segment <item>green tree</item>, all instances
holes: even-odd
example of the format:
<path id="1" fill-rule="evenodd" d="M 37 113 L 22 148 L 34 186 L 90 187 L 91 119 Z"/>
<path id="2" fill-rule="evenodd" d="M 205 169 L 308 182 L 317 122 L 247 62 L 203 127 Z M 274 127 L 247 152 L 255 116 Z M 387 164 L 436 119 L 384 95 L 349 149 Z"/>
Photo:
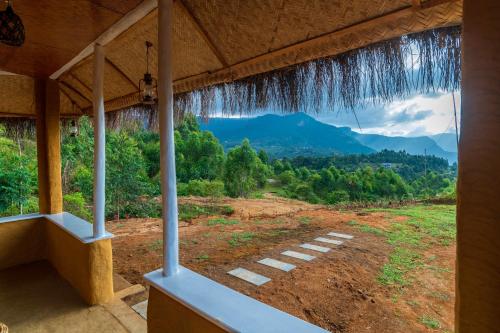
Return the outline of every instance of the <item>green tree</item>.
<path id="1" fill-rule="evenodd" d="M 224 178 L 225 189 L 230 197 L 247 197 L 257 186 L 258 162 L 262 164 L 258 158 L 255 150 L 251 147 L 248 139 L 244 139 L 241 145 L 234 148 L 229 151 L 226 158 Z"/>
<path id="2" fill-rule="evenodd" d="M 263 163 L 267 165 L 269 164 L 269 157 L 266 151 L 262 149 L 260 149 L 258 153 L 258 156 L 259 158 L 262 162 Z"/>
<path id="3" fill-rule="evenodd" d="M 136 141 L 123 131 L 111 132 L 107 134 L 106 157 L 106 201 L 107 215 L 109 216 L 113 214 L 119 218 L 123 210 L 126 206 L 139 199 L 141 195 L 149 194 L 149 189 L 145 163 Z"/>
<path id="4" fill-rule="evenodd" d="M 20 214 L 24 213 L 24 207 L 35 191 L 37 183 L 36 162 L 33 149 L 29 150 L 27 154 L 23 149 L 24 145 L 19 138 L 17 143 L 9 139 L 0 137 L 0 211 L 5 210 L 11 206 L 14 206 Z"/>

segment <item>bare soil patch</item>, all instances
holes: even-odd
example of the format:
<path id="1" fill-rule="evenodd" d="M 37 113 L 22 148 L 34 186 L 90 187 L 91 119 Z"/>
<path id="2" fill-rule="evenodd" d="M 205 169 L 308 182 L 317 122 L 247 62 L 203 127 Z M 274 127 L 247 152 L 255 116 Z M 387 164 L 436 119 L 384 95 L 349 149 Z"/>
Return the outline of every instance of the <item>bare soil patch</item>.
<path id="1" fill-rule="evenodd" d="M 383 212 L 349 211 L 338 211 L 297 201 L 271 197 L 256 200 L 225 199 L 220 203 L 234 207 L 234 213 L 230 216 L 205 216 L 180 224 L 181 261 L 184 266 L 265 303 L 334 332 L 453 332 L 454 275 L 455 244 L 445 246 L 436 244 L 425 249 L 422 255 L 426 261 L 426 266 L 417 269 L 418 281 L 404 288 L 381 284 L 377 279 L 383 266 L 387 263 L 394 248 L 384 236 L 362 231 L 351 221 L 387 231 L 393 222 L 405 222 L 407 217 L 389 216 Z M 113 241 L 114 269 L 132 283 L 143 283 L 142 275 L 161 266 L 162 239 L 160 219 L 130 219 L 108 222 L 108 229 L 117 236 Z M 353 234 L 355 238 L 325 254 L 307 250 L 296 247 L 303 242 L 313 242 L 314 237 L 325 236 L 329 231 L 337 231 Z M 237 267 L 243 267 L 273 279 L 261 287 L 256 287 L 225 273 Z M 297 268 L 287 273 L 255 263 L 265 256 L 295 264 Z M 318 256 L 311 262 L 305 262 L 280 255 L 283 250 L 294 250 Z M 205 205 L 211 203 L 205 198 L 181 198 L 180 203 Z M 427 320 L 438 319 L 440 328 L 432 328 Z"/>

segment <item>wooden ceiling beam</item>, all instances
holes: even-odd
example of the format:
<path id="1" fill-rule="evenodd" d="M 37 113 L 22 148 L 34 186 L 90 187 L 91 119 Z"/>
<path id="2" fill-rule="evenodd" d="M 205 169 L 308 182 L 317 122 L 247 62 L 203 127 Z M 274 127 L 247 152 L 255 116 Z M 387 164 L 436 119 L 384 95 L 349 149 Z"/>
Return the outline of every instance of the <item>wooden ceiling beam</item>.
<path id="1" fill-rule="evenodd" d="M 191 22 L 194 26 L 207 45 L 224 68 L 229 66 L 225 58 L 215 44 L 208 34 L 208 33 L 204 28 L 199 20 L 195 17 L 190 9 L 184 4 L 182 0 L 176 0 L 175 2 L 184 14 Z"/>
<path id="2" fill-rule="evenodd" d="M 76 81 L 86 89 L 87 89 L 90 94 L 93 94 L 93 92 L 91 88 L 84 82 L 72 72 L 72 73 L 69 74 L 70 77 Z"/>
<path id="3" fill-rule="evenodd" d="M 63 89 L 60 89 L 61 93 L 69 99 L 71 103 L 77 106 L 80 111 L 84 114 L 82 109 L 76 101 Z"/>
<path id="4" fill-rule="evenodd" d="M 92 105 L 93 104 L 91 100 L 85 96 L 76 89 L 70 85 L 66 82 L 62 81 L 58 81 L 60 85 L 61 85 L 73 93 L 77 95 L 83 99 L 87 101 Z"/>
<path id="5" fill-rule="evenodd" d="M 121 19 L 109 28 L 95 40 L 91 43 L 76 56 L 51 75 L 50 78 L 54 80 L 59 78 L 62 74 L 66 72 L 79 62 L 93 54 L 95 44 L 105 45 L 107 44 L 140 20 L 157 7 L 158 0 L 144 0 L 142 3 L 122 17 Z"/>
<path id="6" fill-rule="evenodd" d="M 127 75 L 113 62 L 109 59 L 110 58 L 105 57 L 105 62 L 109 64 L 115 71 L 119 73 L 120 77 L 121 76 L 129 83 L 135 88 L 133 89 L 139 90 L 139 87 L 137 83 L 136 83 Z"/>

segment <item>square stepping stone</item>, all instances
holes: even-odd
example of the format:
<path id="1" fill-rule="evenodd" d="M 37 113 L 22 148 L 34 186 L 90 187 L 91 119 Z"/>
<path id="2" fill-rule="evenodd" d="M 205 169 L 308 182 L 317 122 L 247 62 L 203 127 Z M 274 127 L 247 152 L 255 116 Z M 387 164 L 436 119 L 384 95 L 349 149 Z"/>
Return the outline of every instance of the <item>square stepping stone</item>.
<path id="1" fill-rule="evenodd" d="M 354 236 L 345 234 L 338 233 L 334 232 L 332 232 L 328 233 L 329 236 L 333 236 L 335 237 L 347 239 L 351 239 L 355 237 Z"/>
<path id="2" fill-rule="evenodd" d="M 145 301 L 138 303 L 132 306 L 132 309 L 138 313 L 139 315 L 145 319 L 147 319 L 147 312 L 148 300 L 145 300 Z"/>
<path id="3" fill-rule="evenodd" d="M 280 253 L 283 255 L 307 261 L 311 261 L 317 257 L 310 255 L 294 251 L 287 250 L 287 251 Z"/>
<path id="4" fill-rule="evenodd" d="M 337 245 L 341 245 L 343 242 L 343 241 L 331 239 L 322 237 L 319 237 L 314 239 L 316 241 L 326 243 Z"/>
<path id="5" fill-rule="evenodd" d="M 295 265 L 287 263 L 273 259 L 269 258 L 266 258 L 259 261 L 258 262 L 258 263 L 281 270 L 287 272 L 297 267 Z"/>
<path id="6" fill-rule="evenodd" d="M 270 281 L 271 281 L 271 279 L 243 268 L 237 268 L 227 273 L 231 275 L 239 278 L 257 286 L 259 286 Z"/>
<path id="7" fill-rule="evenodd" d="M 305 244 L 298 245 L 301 247 L 307 249 L 324 253 L 328 252 L 332 249 L 329 248 L 316 245 L 307 243 L 303 243 Z"/>

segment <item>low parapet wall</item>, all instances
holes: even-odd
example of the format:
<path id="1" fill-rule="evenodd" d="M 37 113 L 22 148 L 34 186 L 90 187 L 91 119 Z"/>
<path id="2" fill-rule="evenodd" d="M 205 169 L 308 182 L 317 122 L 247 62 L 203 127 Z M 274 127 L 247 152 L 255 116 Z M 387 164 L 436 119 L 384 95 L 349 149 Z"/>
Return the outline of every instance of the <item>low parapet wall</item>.
<path id="1" fill-rule="evenodd" d="M 92 224 L 67 213 L 49 215 L 35 214 L 24 216 L 4 218 L 0 219 L 0 270 L 6 268 L 39 260 L 48 260 L 55 268 L 61 276 L 71 284 L 88 304 L 101 304 L 110 300 L 113 296 L 111 235 L 107 234 L 103 239 L 92 239 Z"/>
<path id="2" fill-rule="evenodd" d="M 209 333 L 239 332 L 280 333 L 300 332 L 305 333 L 328 333 L 323 329 L 235 291 L 203 276 L 181 266 L 176 274 L 167 277 L 162 275 L 162 269 L 144 275 L 145 279 L 150 285 L 148 308 L 148 333 L 196 333 L 200 332 Z"/>

